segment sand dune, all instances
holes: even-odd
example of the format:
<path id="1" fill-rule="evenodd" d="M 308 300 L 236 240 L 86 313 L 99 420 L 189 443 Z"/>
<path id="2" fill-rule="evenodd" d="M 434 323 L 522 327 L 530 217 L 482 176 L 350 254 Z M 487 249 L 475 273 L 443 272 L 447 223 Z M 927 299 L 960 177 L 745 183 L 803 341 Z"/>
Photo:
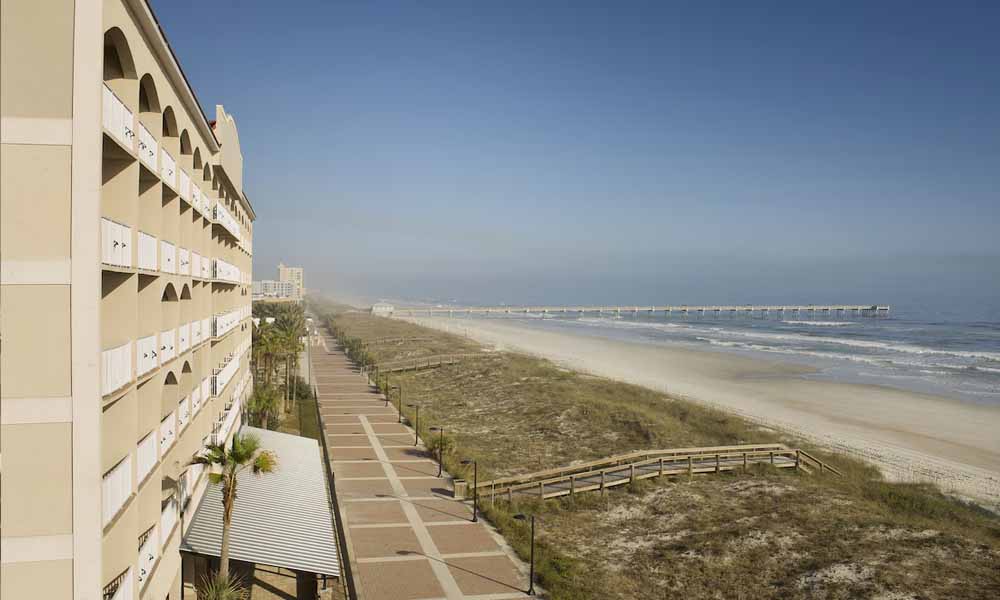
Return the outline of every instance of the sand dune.
<path id="1" fill-rule="evenodd" d="M 545 357 L 577 370 L 653 388 L 730 411 L 765 425 L 791 431 L 836 451 L 862 457 L 878 465 L 891 480 L 932 481 L 951 491 L 1000 509 L 1000 409 L 974 405 L 942 397 L 877 386 L 828 382 L 804 378 L 812 369 L 792 364 L 657 344 L 616 341 L 594 336 L 550 332 L 500 320 L 472 319 L 455 320 L 444 317 L 412 317 L 411 322 L 468 336 L 482 343 Z"/>

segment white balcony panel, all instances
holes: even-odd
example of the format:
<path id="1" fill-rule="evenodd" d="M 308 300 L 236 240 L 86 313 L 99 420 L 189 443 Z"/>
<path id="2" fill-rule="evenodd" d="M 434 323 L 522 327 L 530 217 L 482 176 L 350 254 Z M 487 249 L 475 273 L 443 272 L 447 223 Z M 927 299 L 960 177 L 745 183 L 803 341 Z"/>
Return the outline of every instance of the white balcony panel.
<path id="1" fill-rule="evenodd" d="M 197 320 L 190 323 L 190 342 L 192 347 L 193 347 L 201 343 L 202 339 L 201 324 L 201 320 Z"/>
<path id="2" fill-rule="evenodd" d="M 204 403 L 208 401 L 212 395 L 212 377 L 205 377 L 200 385 L 201 389 L 202 402 Z"/>
<path id="3" fill-rule="evenodd" d="M 240 283 L 241 279 L 241 275 L 239 270 L 236 266 L 221 259 L 216 259 L 213 261 L 214 269 L 214 279 L 235 283 Z"/>
<path id="4" fill-rule="evenodd" d="M 190 178 L 184 170 L 180 168 L 178 176 L 179 182 L 178 192 L 180 197 L 186 201 L 191 202 L 191 182 Z"/>
<path id="5" fill-rule="evenodd" d="M 157 270 L 157 238 L 139 230 L 138 237 L 138 268 L 151 271 Z"/>
<path id="6" fill-rule="evenodd" d="M 202 264 L 202 257 L 198 252 L 192 251 L 190 253 L 190 275 L 193 277 L 201 277 L 202 269 L 201 262 Z"/>
<path id="7" fill-rule="evenodd" d="M 225 443 L 228 437 L 238 423 L 240 419 L 242 408 L 242 404 L 239 398 L 234 398 L 234 401 L 224 415 L 219 429 L 214 435 L 213 443 L 220 445 Z"/>
<path id="8" fill-rule="evenodd" d="M 133 114 L 106 84 L 104 85 L 102 103 L 103 113 L 102 118 L 104 127 L 114 137 L 125 146 L 130 149 L 134 149 L 134 123 Z"/>
<path id="9" fill-rule="evenodd" d="M 157 165 L 158 143 L 152 135 L 144 125 L 140 123 L 138 126 L 138 151 L 140 159 L 155 173 L 157 172 Z"/>
<path id="10" fill-rule="evenodd" d="M 193 495 L 195 488 L 205 469 L 205 465 L 197 464 L 189 467 L 181 474 L 181 507 L 185 506 L 187 502 Z"/>
<path id="11" fill-rule="evenodd" d="M 101 222 L 102 254 L 102 263 L 122 267 L 131 267 L 132 261 L 132 251 L 131 228 L 127 226 L 102 217 Z"/>
<path id="12" fill-rule="evenodd" d="M 172 274 L 176 273 L 176 263 L 177 259 L 176 254 L 176 248 L 172 243 L 160 240 L 160 267 L 163 272 Z"/>
<path id="13" fill-rule="evenodd" d="M 238 241 L 241 239 L 241 234 L 239 224 L 229 211 L 226 209 L 222 203 L 215 203 L 213 210 L 213 218 Z"/>
<path id="14" fill-rule="evenodd" d="M 187 425 L 190 420 L 191 411 L 190 404 L 190 397 L 185 397 L 178 403 L 177 415 L 178 431 L 182 431 Z"/>
<path id="15" fill-rule="evenodd" d="M 211 279 L 213 270 L 212 267 L 212 263 L 208 257 L 203 257 L 202 262 L 202 272 L 201 277 L 204 279 Z"/>
<path id="16" fill-rule="evenodd" d="M 132 341 L 122 345 L 102 352 L 102 394 L 106 395 L 125 386 L 132 380 Z"/>
<path id="17" fill-rule="evenodd" d="M 182 353 L 188 350 L 191 344 L 190 339 L 190 324 L 186 323 L 178 327 L 177 332 L 178 351 Z"/>
<path id="18" fill-rule="evenodd" d="M 151 471 L 158 461 L 159 444 L 158 429 L 154 429 L 138 443 L 136 453 L 136 478 L 138 482 L 142 482 Z"/>
<path id="19" fill-rule="evenodd" d="M 153 335 L 139 339 L 136 344 L 136 355 L 137 375 L 141 376 L 149 372 L 157 367 L 159 363 L 159 351 L 157 345 L 157 335 Z"/>
<path id="20" fill-rule="evenodd" d="M 163 509 L 162 508 L 160 523 L 161 540 L 162 544 L 166 544 L 173 529 L 177 522 L 178 516 L 178 504 L 175 498 L 171 498 Z"/>
<path id="21" fill-rule="evenodd" d="M 159 532 L 159 524 L 153 526 L 153 528 L 140 547 L 138 552 L 137 569 L 137 578 L 140 589 L 148 580 L 154 566 L 160 555 L 161 543 Z"/>
<path id="22" fill-rule="evenodd" d="M 211 335 L 211 318 L 206 318 L 201 321 L 201 325 L 202 333 L 204 339 L 208 339 Z"/>
<path id="23" fill-rule="evenodd" d="M 176 441 L 177 427 L 176 412 L 171 412 L 167 417 L 162 420 L 159 429 L 159 434 L 160 450 L 159 454 L 161 458 L 166 454 Z"/>
<path id="24" fill-rule="evenodd" d="M 189 395 L 191 410 L 192 415 L 196 414 L 200 408 L 202 404 L 202 400 L 201 387 L 195 387 Z"/>
<path id="25" fill-rule="evenodd" d="M 199 213 L 203 213 L 203 197 L 199 187 L 195 183 L 191 189 L 191 204 Z"/>
<path id="26" fill-rule="evenodd" d="M 159 351 L 161 363 L 165 363 L 173 359 L 177 355 L 176 338 L 176 330 L 170 329 L 161 332 L 159 336 Z"/>
<path id="27" fill-rule="evenodd" d="M 130 454 L 102 477 L 102 525 L 106 525 L 112 520 L 132 494 L 132 458 Z"/>
<path id="28" fill-rule="evenodd" d="M 173 157 L 165 150 L 161 149 L 160 154 L 160 175 L 163 182 L 168 184 L 172 188 L 177 189 L 177 172 L 176 163 Z"/>
<path id="29" fill-rule="evenodd" d="M 213 396 L 219 396 L 239 369 L 240 361 L 239 357 L 235 357 L 222 367 L 214 370 L 213 377 Z"/>
<path id="30" fill-rule="evenodd" d="M 191 263 L 190 258 L 190 254 L 188 250 L 184 248 L 178 248 L 177 255 L 178 266 L 177 271 L 179 275 L 189 275 Z"/>
<path id="31" fill-rule="evenodd" d="M 118 583 L 117 587 L 112 591 L 105 587 L 103 598 L 111 600 L 135 600 L 132 572 L 132 568 L 130 566 L 120 577 L 115 579 Z"/>
<path id="32" fill-rule="evenodd" d="M 240 321 L 240 310 L 233 310 L 226 313 L 213 316 L 213 337 L 220 337 L 232 330 Z"/>

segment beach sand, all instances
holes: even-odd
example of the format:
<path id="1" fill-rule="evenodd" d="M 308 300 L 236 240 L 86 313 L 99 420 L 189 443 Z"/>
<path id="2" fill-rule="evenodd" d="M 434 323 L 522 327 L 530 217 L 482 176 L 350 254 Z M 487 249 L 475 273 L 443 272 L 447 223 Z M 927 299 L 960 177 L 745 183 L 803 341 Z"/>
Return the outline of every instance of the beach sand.
<path id="1" fill-rule="evenodd" d="M 976 500 L 994 508 L 1000 508 L 1000 408 L 975 405 L 948 398 L 878 386 L 831 382 L 805 378 L 814 369 L 794 364 L 657 344 L 619 341 L 591 336 L 538 330 L 527 326 L 496 320 L 437 317 L 407 317 L 410 322 L 466 336 L 493 347 L 545 357 L 569 368 L 647 387 L 732 412 L 766 426 L 786 430 L 833 450 L 869 460 L 891 480 L 935 482 L 947 491 Z"/>

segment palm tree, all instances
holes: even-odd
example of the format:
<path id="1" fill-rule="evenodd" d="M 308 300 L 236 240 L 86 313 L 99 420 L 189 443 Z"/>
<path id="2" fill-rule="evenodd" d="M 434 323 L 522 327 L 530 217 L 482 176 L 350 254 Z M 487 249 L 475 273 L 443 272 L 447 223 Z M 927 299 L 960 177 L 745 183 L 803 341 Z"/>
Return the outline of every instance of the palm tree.
<path id="1" fill-rule="evenodd" d="M 223 530 L 220 557 L 219 579 L 229 581 L 229 550 L 231 523 L 234 504 L 237 497 L 238 474 L 249 470 L 255 475 L 273 472 L 277 466 L 277 457 L 272 451 L 260 449 L 260 440 L 254 435 L 237 435 L 233 437 L 231 447 L 227 450 L 224 445 L 211 444 L 206 447 L 205 451 L 194 457 L 190 463 L 204 465 L 211 469 L 218 467 L 222 472 L 210 472 L 208 481 L 222 486 L 223 504 Z"/>
<path id="2" fill-rule="evenodd" d="M 274 425 L 279 415 L 280 405 L 277 391 L 273 386 L 262 384 L 255 387 L 247 406 L 249 417 L 249 421 L 252 426 L 268 429 L 270 424 Z"/>

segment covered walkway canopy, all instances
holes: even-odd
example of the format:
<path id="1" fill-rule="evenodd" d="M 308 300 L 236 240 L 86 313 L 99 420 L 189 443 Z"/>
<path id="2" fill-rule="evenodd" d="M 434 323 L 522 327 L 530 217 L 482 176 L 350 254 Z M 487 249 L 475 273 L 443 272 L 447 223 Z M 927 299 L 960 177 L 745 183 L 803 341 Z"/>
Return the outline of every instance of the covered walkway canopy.
<path id="1" fill-rule="evenodd" d="M 236 502 L 233 513 L 230 546 L 230 559 L 335 577 L 340 576 L 331 500 L 328 491 L 320 447 L 314 439 L 245 426 L 240 431 L 240 435 L 253 434 L 259 438 L 263 449 L 272 450 L 277 456 L 277 469 L 273 473 L 255 476 L 248 469 L 239 476 Z M 205 494 L 197 508 L 180 548 L 184 552 L 215 557 L 220 556 L 223 521 L 222 493 L 219 485 L 209 483 Z"/>

